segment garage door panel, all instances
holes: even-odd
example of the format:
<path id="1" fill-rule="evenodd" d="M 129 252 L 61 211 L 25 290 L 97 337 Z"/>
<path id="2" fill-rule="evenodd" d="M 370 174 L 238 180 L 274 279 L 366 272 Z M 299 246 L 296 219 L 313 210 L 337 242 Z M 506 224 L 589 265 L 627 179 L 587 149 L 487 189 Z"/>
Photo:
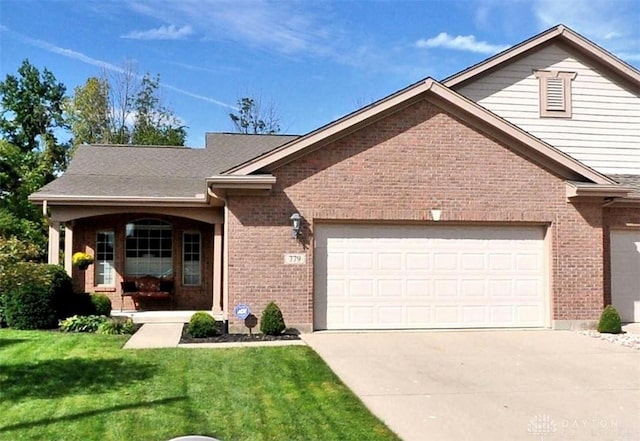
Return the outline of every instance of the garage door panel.
<path id="1" fill-rule="evenodd" d="M 610 240 L 611 252 L 611 286 L 612 304 L 618 311 L 623 322 L 640 322 L 640 231 L 636 230 L 615 230 L 611 232 Z"/>
<path id="2" fill-rule="evenodd" d="M 411 297 L 425 298 L 426 299 L 432 296 L 431 281 L 427 279 L 406 279 L 406 297 L 410 298 Z"/>
<path id="3" fill-rule="evenodd" d="M 424 227 L 357 225 L 327 225 L 316 227 L 316 253 L 314 274 L 316 290 L 314 308 L 325 308 L 326 314 L 321 312 L 314 315 L 316 329 L 362 329 L 519 326 L 544 326 L 545 308 L 542 227 Z"/>

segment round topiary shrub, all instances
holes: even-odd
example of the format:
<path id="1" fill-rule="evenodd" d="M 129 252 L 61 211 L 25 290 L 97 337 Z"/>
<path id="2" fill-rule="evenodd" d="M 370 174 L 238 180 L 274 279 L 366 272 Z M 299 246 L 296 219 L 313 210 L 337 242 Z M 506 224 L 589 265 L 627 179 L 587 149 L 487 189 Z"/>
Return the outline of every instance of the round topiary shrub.
<path id="1" fill-rule="evenodd" d="M 622 332 L 622 324 L 620 316 L 616 309 L 611 305 L 607 305 L 602 313 L 599 321 L 597 330 L 601 333 L 605 333 L 618 334 Z"/>
<path id="2" fill-rule="evenodd" d="M 187 328 L 188 333 L 193 337 L 198 338 L 204 338 L 216 335 L 218 331 L 217 321 L 209 314 L 205 312 L 196 312 L 191 318 Z"/>
<path id="3" fill-rule="evenodd" d="M 72 295 L 72 281 L 63 268 L 57 265 L 53 265 L 26 263 L 20 263 L 11 268 L 0 283 L 4 298 L 4 312 L 7 324 L 11 327 L 18 329 L 45 329 L 57 327 L 59 319 L 64 317 L 65 307 Z"/>
<path id="4" fill-rule="evenodd" d="M 260 324 L 260 329 L 263 334 L 270 335 L 280 335 L 286 328 L 282 313 L 280 309 L 275 302 L 271 301 L 265 308 L 262 314 Z"/>
<path id="5" fill-rule="evenodd" d="M 106 295 L 100 294 L 91 294 L 91 300 L 96 315 L 110 316 L 112 308 L 111 300 Z"/>

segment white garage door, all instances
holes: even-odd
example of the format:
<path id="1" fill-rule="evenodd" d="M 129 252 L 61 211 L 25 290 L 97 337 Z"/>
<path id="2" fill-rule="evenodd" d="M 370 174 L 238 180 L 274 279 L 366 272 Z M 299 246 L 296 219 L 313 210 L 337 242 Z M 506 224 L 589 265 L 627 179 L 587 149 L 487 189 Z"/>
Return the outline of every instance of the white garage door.
<path id="1" fill-rule="evenodd" d="M 507 327 L 545 327 L 546 310 L 543 227 L 462 226 L 319 225 L 316 229 L 314 319 L 314 329 L 385 329 Z"/>
<path id="2" fill-rule="evenodd" d="M 611 231 L 611 274 L 612 304 L 618 311 L 623 322 L 640 322 L 640 231 L 629 230 Z M 639 305 L 637 315 L 634 312 L 636 302 Z"/>

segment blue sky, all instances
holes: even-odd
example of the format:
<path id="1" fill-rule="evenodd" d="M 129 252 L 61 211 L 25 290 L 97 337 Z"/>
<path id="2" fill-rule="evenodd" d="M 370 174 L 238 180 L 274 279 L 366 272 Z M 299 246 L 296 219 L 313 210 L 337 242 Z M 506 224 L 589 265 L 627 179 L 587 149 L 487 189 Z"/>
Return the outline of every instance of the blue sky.
<path id="1" fill-rule="evenodd" d="M 383 1 L 153 0 L 85 0 L 0 0 L 0 78 L 15 72 L 25 57 L 40 69 L 47 67 L 67 88 L 69 95 L 90 76 L 99 76 L 101 69 L 117 70 L 129 59 L 140 73 L 160 74 L 163 100 L 188 127 L 187 145 L 202 147 L 206 131 L 233 131 L 228 115 L 240 96 L 260 96 L 264 103 L 272 102 L 279 112 L 283 133 L 303 134 L 428 76 L 442 79 L 557 24 L 564 23 L 634 66 L 640 67 L 640 0 L 535 0 Z"/>

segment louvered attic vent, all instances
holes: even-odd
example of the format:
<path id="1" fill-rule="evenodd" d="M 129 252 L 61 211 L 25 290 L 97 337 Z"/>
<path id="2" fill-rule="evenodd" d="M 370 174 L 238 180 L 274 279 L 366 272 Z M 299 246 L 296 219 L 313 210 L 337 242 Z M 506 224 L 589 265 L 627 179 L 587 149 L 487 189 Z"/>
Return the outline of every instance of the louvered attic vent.
<path id="1" fill-rule="evenodd" d="M 576 73 L 572 72 L 546 71 L 535 71 L 534 74 L 539 79 L 540 97 L 540 117 L 557 117 L 570 118 L 572 115 L 571 90 L 572 80 L 576 77 Z"/>
<path id="2" fill-rule="evenodd" d="M 564 80 L 561 78 L 547 78 L 546 84 L 547 88 L 546 92 L 547 98 L 547 110 L 561 111 L 565 111 L 564 92 Z"/>

